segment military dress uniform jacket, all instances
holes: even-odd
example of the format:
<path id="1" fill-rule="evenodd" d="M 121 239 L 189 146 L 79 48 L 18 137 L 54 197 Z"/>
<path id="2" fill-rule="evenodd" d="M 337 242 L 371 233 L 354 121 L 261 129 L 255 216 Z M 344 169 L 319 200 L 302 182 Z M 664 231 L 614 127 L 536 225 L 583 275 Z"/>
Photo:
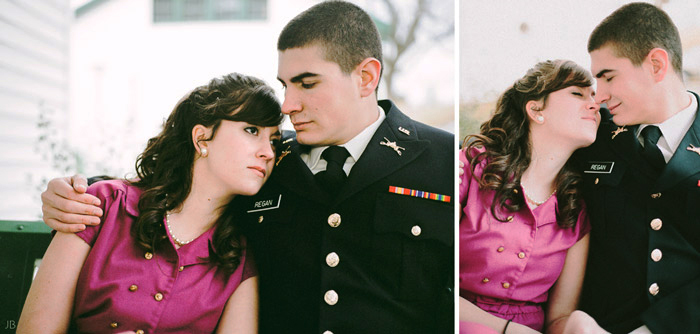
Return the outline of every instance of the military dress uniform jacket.
<path id="1" fill-rule="evenodd" d="M 333 201 L 315 182 L 312 174 L 298 154 L 305 148 L 293 139 L 283 138 L 277 158 L 277 165 L 268 181 L 256 196 L 239 199 L 231 206 L 244 216 L 243 227 L 257 264 L 260 280 L 260 333 L 452 333 L 453 319 L 454 152 L 453 135 L 414 121 L 403 114 L 389 101 L 380 101 L 379 105 L 386 111 L 386 118 L 375 133 L 362 155 L 353 167 L 337 198 Z M 397 194 L 389 191 L 392 186 L 415 190 L 449 196 L 449 201 Z"/>
<path id="2" fill-rule="evenodd" d="M 655 334 L 674 333 L 700 333 L 700 229 L 700 149 L 693 149 L 700 147 L 700 111 L 669 162 L 660 174 L 656 173 L 640 155 L 641 146 L 636 137 L 637 126 L 619 127 L 610 119 L 601 123 L 595 144 L 577 152 L 574 156 L 584 171 L 584 195 L 592 227 L 589 257 L 580 307 L 595 318 L 602 327 L 614 333 L 626 333 L 644 324 Z"/>

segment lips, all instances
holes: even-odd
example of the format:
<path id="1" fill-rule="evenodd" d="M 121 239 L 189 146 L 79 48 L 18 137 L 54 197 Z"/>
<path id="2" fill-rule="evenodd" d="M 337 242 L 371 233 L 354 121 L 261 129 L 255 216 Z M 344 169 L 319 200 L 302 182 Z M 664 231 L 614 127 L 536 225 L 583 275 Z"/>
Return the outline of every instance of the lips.
<path id="1" fill-rule="evenodd" d="M 247 168 L 254 170 L 259 173 L 261 177 L 265 177 L 266 173 L 266 169 L 262 167 L 256 166 L 251 166 Z"/>
<path id="2" fill-rule="evenodd" d="M 619 104 L 616 104 L 612 106 L 608 105 L 608 109 L 612 114 L 613 110 L 614 110 L 619 106 L 620 106 L 621 103 L 617 103 Z"/>
<path id="3" fill-rule="evenodd" d="M 295 122 L 293 121 L 292 123 L 295 129 L 295 130 L 299 131 L 299 130 L 304 128 L 306 126 L 311 123 L 310 121 L 304 122 Z"/>

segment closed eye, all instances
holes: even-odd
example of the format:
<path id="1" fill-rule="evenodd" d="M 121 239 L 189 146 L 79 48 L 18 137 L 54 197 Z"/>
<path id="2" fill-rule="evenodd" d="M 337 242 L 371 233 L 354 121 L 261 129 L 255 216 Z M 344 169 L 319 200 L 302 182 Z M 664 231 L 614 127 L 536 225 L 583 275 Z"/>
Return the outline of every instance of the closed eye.
<path id="1" fill-rule="evenodd" d="M 583 94 L 579 92 L 575 91 L 576 92 L 572 92 L 572 94 L 578 96 L 583 97 Z"/>
<path id="2" fill-rule="evenodd" d="M 302 88 L 307 89 L 313 88 L 316 84 L 315 82 L 313 83 L 301 83 Z"/>

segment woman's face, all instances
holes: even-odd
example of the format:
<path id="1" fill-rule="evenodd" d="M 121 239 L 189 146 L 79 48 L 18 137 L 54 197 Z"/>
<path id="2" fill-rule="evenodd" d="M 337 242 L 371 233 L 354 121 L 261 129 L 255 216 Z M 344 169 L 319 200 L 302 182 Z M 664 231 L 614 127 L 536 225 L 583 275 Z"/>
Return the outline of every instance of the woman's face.
<path id="1" fill-rule="evenodd" d="M 542 110 L 542 114 L 545 120 L 543 124 L 548 128 L 548 132 L 552 135 L 552 139 L 572 144 L 575 149 L 588 146 L 594 142 L 596 137 L 597 129 L 600 123 L 599 105 L 594 101 L 595 93 L 592 87 L 583 87 L 571 86 L 551 93 L 549 95 L 544 110 Z"/>
<path id="2" fill-rule="evenodd" d="M 277 126 L 267 127 L 257 126 L 244 122 L 223 120 L 217 130 L 212 140 L 200 143 L 200 147 L 207 147 L 208 157 L 197 159 L 204 170 L 204 177 L 209 178 L 210 186 L 222 187 L 223 195 L 253 195 L 257 193 L 268 178 L 273 168 L 275 157 L 275 148 L 280 139 L 280 132 Z"/>

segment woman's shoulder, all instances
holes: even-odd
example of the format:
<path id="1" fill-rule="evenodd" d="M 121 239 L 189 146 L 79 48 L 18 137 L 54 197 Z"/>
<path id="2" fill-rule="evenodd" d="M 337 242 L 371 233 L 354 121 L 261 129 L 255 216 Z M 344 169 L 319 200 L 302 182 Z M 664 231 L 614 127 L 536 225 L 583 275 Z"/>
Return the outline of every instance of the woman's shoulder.
<path id="1" fill-rule="evenodd" d="M 102 201 L 109 201 L 121 203 L 126 206 L 127 211 L 133 215 L 137 215 L 138 205 L 142 190 L 129 182 L 129 181 L 121 179 L 116 179 L 112 180 L 99 181 L 89 186 L 87 192 L 97 197 Z M 102 203 L 103 207 L 107 206 L 106 203 Z"/>

